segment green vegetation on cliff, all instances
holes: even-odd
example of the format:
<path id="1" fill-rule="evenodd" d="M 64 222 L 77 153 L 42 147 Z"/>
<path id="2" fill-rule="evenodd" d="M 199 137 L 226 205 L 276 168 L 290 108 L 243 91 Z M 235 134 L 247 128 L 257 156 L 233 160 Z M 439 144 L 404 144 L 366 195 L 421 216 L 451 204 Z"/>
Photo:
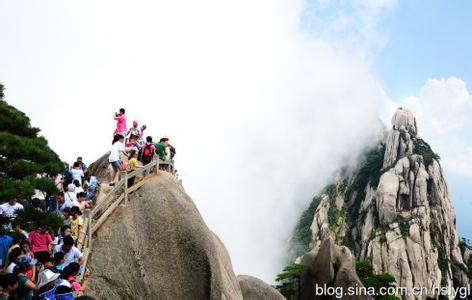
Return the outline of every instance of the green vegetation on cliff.
<path id="1" fill-rule="evenodd" d="M 301 256 L 310 250 L 309 246 L 312 239 L 312 233 L 310 228 L 313 221 L 314 215 L 317 208 L 321 201 L 321 197 L 318 196 L 313 198 L 308 208 L 302 214 L 298 222 L 293 234 L 291 242 L 293 246 L 293 249 L 295 257 Z"/>
<path id="2" fill-rule="evenodd" d="M 394 276 L 388 273 L 374 274 L 373 267 L 370 262 L 366 261 L 356 261 L 356 272 L 359 278 L 363 284 L 366 288 L 373 288 L 376 294 L 378 295 L 381 289 L 385 289 L 386 290 L 391 287 L 395 287 L 395 283 L 396 281 Z M 375 299 L 378 300 L 396 300 L 401 298 L 393 296 L 376 296 Z"/>
<path id="3" fill-rule="evenodd" d="M 276 278 L 277 285 L 275 287 L 282 295 L 288 299 L 297 293 L 297 288 L 299 284 L 301 275 L 308 270 L 308 266 L 301 264 L 291 264 L 284 268 L 282 273 L 278 274 Z"/>
<path id="4" fill-rule="evenodd" d="M 347 198 L 354 202 L 349 205 L 348 213 L 351 220 L 356 220 L 358 217 L 358 212 L 361 204 L 365 197 L 367 188 L 369 184 L 372 188 L 377 188 L 381 177 L 385 151 L 385 146 L 381 145 L 367 152 L 364 160 L 361 164 L 359 170 L 356 175 L 353 183 L 349 187 L 347 191 Z M 350 198 L 354 197 L 354 199 Z"/>
<path id="5" fill-rule="evenodd" d="M 420 155 L 423 157 L 424 165 L 427 167 L 432 164 L 433 160 L 439 160 L 440 156 L 433 151 L 429 144 L 422 139 L 420 138 L 415 138 L 413 139 L 414 143 L 414 151 L 415 153 Z"/>

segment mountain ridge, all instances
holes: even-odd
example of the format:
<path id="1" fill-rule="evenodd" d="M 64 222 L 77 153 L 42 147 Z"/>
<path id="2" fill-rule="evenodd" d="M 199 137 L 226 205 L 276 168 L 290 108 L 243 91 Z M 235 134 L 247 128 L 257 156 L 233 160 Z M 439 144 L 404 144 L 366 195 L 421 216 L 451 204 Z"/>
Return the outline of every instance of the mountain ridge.
<path id="1" fill-rule="evenodd" d="M 314 198 L 308 210 L 299 223 L 294 235 L 293 255 L 299 254 L 302 248 L 309 250 L 295 261 L 300 262 L 306 261 L 307 256 L 316 257 L 323 243 L 328 239 L 332 239 L 335 244 L 348 248 L 358 260 L 371 262 L 375 273 L 387 272 L 396 278 L 397 285 L 411 289 L 415 287 L 426 287 L 430 291 L 437 287 L 454 288 L 468 286 L 470 282 L 471 257 L 469 248 L 463 245 L 457 232 L 455 215 L 448 187 L 439 161 L 439 157 L 419 135 L 415 116 L 407 109 L 399 108 L 393 116 L 391 128 L 380 142 L 367 153 L 364 160 L 353 175 L 338 176 L 335 183 L 328 186 L 320 196 Z M 313 216 L 308 232 L 307 226 L 311 212 Z M 312 235 L 307 246 L 307 233 Z M 301 248 L 296 242 L 305 242 Z M 300 239 L 301 231 L 305 235 Z"/>

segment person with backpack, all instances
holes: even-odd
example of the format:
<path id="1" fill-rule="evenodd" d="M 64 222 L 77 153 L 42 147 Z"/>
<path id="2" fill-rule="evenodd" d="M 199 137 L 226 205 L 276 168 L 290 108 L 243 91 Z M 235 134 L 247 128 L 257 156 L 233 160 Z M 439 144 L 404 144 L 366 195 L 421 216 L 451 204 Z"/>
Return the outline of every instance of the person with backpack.
<path id="1" fill-rule="evenodd" d="M 146 142 L 143 146 L 141 152 L 141 162 L 145 165 L 149 164 L 152 160 L 156 151 L 156 148 L 152 142 L 152 138 L 151 136 L 147 136 L 146 138 Z"/>

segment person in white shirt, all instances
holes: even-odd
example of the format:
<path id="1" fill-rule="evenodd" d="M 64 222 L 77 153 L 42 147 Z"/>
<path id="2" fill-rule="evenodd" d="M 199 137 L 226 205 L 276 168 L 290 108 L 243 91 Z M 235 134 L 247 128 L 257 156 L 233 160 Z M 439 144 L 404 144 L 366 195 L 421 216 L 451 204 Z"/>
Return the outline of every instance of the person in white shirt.
<path id="1" fill-rule="evenodd" d="M 84 262 L 83 256 L 81 252 L 74 245 L 74 240 L 71 236 L 67 236 L 63 238 L 63 243 L 55 247 L 55 253 L 62 252 L 64 253 L 64 263 L 59 266 L 64 267 L 65 267 L 71 263 L 76 261 L 80 264 L 83 264 Z"/>
<path id="2" fill-rule="evenodd" d="M 67 207 L 71 208 L 73 207 L 73 203 L 76 202 L 76 196 L 75 189 L 75 185 L 71 183 L 72 184 L 69 184 L 67 188 L 67 192 L 64 193 L 64 203 L 60 206 L 60 210 L 62 211 Z"/>
<path id="3" fill-rule="evenodd" d="M 79 162 L 75 162 L 73 165 L 73 169 L 71 171 L 73 181 L 76 180 L 78 180 L 81 185 L 82 183 L 82 178 L 84 177 L 84 173 L 81 166 Z"/>
<path id="4" fill-rule="evenodd" d="M 23 205 L 19 203 L 17 203 L 17 198 L 15 197 L 8 202 L 1 205 L 0 206 L 1 215 L 4 217 L 9 218 L 16 218 L 18 213 L 18 211 L 23 211 L 24 209 Z"/>
<path id="5" fill-rule="evenodd" d="M 118 173 L 118 181 L 120 178 L 120 172 L 122 167 L 121 160 L 121 156 L 122 154 L 127 155 L 124 144 L 123 145 L 124 139 L 125 138 L 121 135 L 115 135 L 113 140 L 112 145 L 111 151 L 108 159 L 112 169 L 110 181 L 110 186 L 113 186 L 115 183 L 115 178 Z"/>

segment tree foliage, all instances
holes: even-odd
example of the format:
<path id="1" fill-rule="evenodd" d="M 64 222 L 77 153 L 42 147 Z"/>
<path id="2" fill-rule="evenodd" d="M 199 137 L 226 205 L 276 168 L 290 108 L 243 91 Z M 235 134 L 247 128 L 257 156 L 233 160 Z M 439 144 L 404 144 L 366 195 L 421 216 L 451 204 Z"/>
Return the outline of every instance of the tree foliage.
<path id="1" fill-rule="evenodd" d="M 432 149 L 429 144 L 422 139 L 420 138 L 416 138 L 415 137 L 414 142 L 415 153 L 420 155 L 423 157 L 424 165 L 427 167 L 432 164 L 433 160 L 439 160 L 440 156 L 432 150 Z"/>
<path id="2" fill-rule="evenodd" d="M 396 281 L 394 276 L 388 273 L 374 274 L 373 267 L 370 262 L 366 261 L 356 261 L 356 272 L 364 286 L 367 288 L 374 288 L 375 292 L 378 296 L 375 297 L 375 299 L 380 300 L 400 299 L 399 297 L 389 296 L 380 296 L 379 293 L 382 288 L 386 288 L 395 287 L 395 283 Z"/>
<path id="3" fill-rule="evenodd" d="M 48 145 L 47 140 L 43 137 L 38 135 L 40 130 L 31 126 L 29 118 L 22 112 L 13 107 L 3 100 L 4 94 L 4 86 L 0 83 L 0 141 L 0 180 L 0 203 L 6 202 L 11 198 L 18 195 L 26 198 L 34 194 L 34 189 L 38 189 L 50 193 L 55 192 L 55 188 L 54 184 L 51 180 L 44 178 L 36 178 L 37 173 L 44 173 L 54 174 L 61 170 L 63 166 L 58 156 Z"/>
<path id="4" fill-rule="evenodd" d="M 287 298 L 291 296 L 296 294 L 296 286 L 299 282 L 301 276 L 307 269 L 308 271 L 308 266 L 301 264 L 291 264 L 284 268 L 282 273 L 278 274 L 276 278 L 277 285 L 275 287 L 281 294 Z"/>

